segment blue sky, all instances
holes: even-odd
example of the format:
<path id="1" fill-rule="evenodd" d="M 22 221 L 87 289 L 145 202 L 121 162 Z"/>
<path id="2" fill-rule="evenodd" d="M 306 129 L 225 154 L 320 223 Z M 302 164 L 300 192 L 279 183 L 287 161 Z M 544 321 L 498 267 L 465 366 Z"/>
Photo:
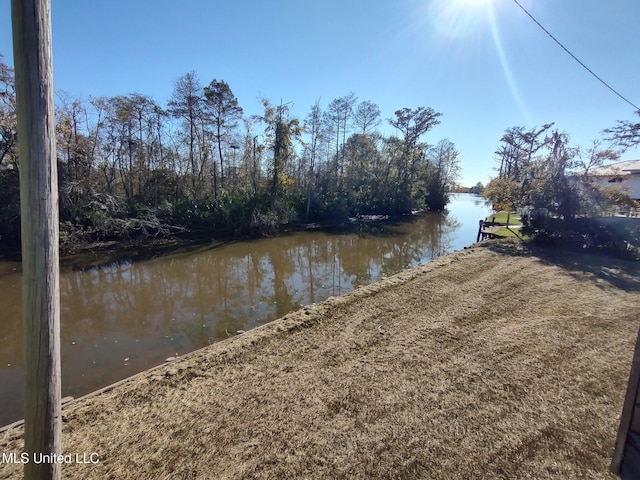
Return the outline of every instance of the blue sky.
<path id="1" fill-rule="evenodd" d="M 423 138 L 431 144 L 448 137 L 459 148 L 463 184 L 471 185 L 495 175 L 494 152 L 505 129 L 514 126 L 532 127 L 550 122 L 570 134 L 573 144 L 587 146 L 617 120 L 637 120 L 632 106 L 623 102 L 576 63 L 519 9 L 513 0 L 197 0 L 170 1 L 124 0 L 96 1 L 79 0 L 52 0 L 54 88 L 83 98 L 134 93 L 148 94 L 163 106 L 171 94 L 175 79 L 193 69 L 205 85 L 214 79 L 227 81 L 247 115 L 261 113 L 260 96 L 275 102 L 293 102 L 293 113 L 303 119 L 318 98 L 324 108 L 331 100 L 351 92 L 380 106 L 384 119 L 403 107 L 429 106 L 442 113 L 441 123 Z M 523 6 L 577 57 L 636 105 L 640 104 L 640 75 L 638 47 L 640 43 L 640 2 L 636 0 L 519 0 Z M 6 63 L 13 65 L 9 1 L 0 2 L 0 49 Z M 640 158 L 638 149 L 625 152 L 621 160 Z"/>

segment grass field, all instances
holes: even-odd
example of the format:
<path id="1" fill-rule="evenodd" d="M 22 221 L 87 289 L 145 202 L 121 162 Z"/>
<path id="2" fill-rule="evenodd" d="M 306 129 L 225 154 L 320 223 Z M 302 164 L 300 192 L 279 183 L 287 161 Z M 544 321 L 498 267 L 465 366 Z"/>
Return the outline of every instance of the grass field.
<path id="1" fill-rule="evenodd" d="M 485 220 L 488 221 L 493 221 L 500 224 L 506 225 L 507 221 L 507 210 L 502 211 L 490 214 Z M 514 211 L 512 211 L 509 217 L 509 226 L 517 225 L 522 225 L 521 219 L 518 213 Z"/>
<path id="2" fill-rule="evenodd" d="M 615 479 L 608 473 L 640 315 L 640 275 L 638 264 L 605 257 L 528 247 L 512 240 L 493 241 L 437 259 L 341 297 L 308 307 L 267 325 L 196 352 L 65 407 L 63 415 L 63 452 L 98 452 L 100 463 L 63 465 L 64 479 L 299 479 Z M 21 452 L 21 427 L 0 432 L 0 452 Z M 0 478 L 20 478 L 21 465 L 0 463 Z"/>

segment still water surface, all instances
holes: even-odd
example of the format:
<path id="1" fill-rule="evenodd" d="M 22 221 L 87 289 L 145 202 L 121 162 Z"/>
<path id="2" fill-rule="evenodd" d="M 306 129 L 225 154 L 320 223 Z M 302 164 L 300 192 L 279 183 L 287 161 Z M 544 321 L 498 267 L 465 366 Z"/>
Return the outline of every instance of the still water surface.
<path id="1" fill-rule="evenodd" d="M 97 268 L 61 272 L 61 314 L 62 395 L 77 397 L 163 362 L 168 357 L 181 355 L 225 338 L 240 330 L 247 330 L 268 322 L 304 305 L 325 300 L 328 296 L 341 294 L 449 252 L 459 250 L 475 241 L 479 220 L 489 213 L 480 197 L 461 194 L 454 196 L 446 214 L 428 213 L 397 224 L 370 224 L 354 230 L 333 232 L 317 231 L 299 232 L 273 238 L 229 243 L 184 254 L 166 256 L 143 262 L 124 261 Z M 0 261 L 0 426 L 22 418 L 23 364 L 21 314 L 21 277 L 19 264 Z"/>

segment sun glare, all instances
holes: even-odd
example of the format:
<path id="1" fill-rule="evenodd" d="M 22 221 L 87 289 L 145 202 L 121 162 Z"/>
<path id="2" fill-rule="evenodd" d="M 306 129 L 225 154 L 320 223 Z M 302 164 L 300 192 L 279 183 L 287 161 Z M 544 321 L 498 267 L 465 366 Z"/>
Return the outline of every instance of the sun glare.
<path id="1" fill-rule="evenodd" d="M 447 47 L 452 50 L 454 45 L 464 45 L 464 49 L 459 50 L 461 56 L 466 55 L 473 51 L 474 44 L 476 44 L 489 33 L 491 37 L 504 74 L 505 79 L 512 96 L 524 118 L 530 123 L 530 115 L 526 104 L 519 90 L 517 80 L 512 72 L 502 41 L 494 10 L 499 4 L 499 0 L 429 0 L 426 5 L 426 17 L 430 27 L 430 31 L 447 40 Z"/>
<path id="2" fill-rule="evenodd" d="M 471 7 L 486 6 L 492 0 L 456 0 L 454 1 L 464 7 Z"/>
<path id="3" fill-rule="evenodd" d="M 439 33 L 450 38 L 460 38 L 473 36 L 486 25 L 487 17 L 487 11 L 491 4 L 491 0 L 432 0 L 429 4 L 429 12 L 432 24 Z"/>

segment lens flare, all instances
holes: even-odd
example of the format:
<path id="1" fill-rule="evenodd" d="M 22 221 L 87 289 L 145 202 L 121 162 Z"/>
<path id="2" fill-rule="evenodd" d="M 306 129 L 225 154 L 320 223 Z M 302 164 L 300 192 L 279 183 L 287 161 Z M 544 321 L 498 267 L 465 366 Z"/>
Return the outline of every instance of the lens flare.
<path id="1" fill-rule="evenodd" d="M 429 5 L 429 17 L 434 28 L 442 35 L 452 39 L 472 36 L 478 33 L 485 22 L 486 12 L 485 12 L 490 0 L 433 0 Z"/>
<path id="2" fill-rule="evenodd" d="M 494 9 L 494 0 L 430 0 L 429 3 L 424 4 L 431 31 L 435 32 L 441 37 L 448 39 L 450 50 L 455 44 L 459 49 L 464 45 L 463 55 L 469 55 L 476 46 L 480 45 L 487 32 L 488 25 L 496 52 L 510 93 L 520 113 L 528 124 L 531 124 L 531 116 L 520 92 L 516 79 L 513 74 L 503 45 Z"/>
<path id="3" fill-rule="evenodd" d="M 468 7 L 484 6 L 489 4 L 492 0 L 454 0 L 455 3 L 458 3 Z"/>
<path id="4" fill-rule="evenodd" d="M 504 50 L 497 23 L 493 9 L 490 3 L 487 3 L 487 7 L 492 35 L 497 53 L 508 85 L 512 95 L 521 113 L 528 124 L 532 124 L 530 114 L 521 95 L 516 81 L 513 75 Z"/>

